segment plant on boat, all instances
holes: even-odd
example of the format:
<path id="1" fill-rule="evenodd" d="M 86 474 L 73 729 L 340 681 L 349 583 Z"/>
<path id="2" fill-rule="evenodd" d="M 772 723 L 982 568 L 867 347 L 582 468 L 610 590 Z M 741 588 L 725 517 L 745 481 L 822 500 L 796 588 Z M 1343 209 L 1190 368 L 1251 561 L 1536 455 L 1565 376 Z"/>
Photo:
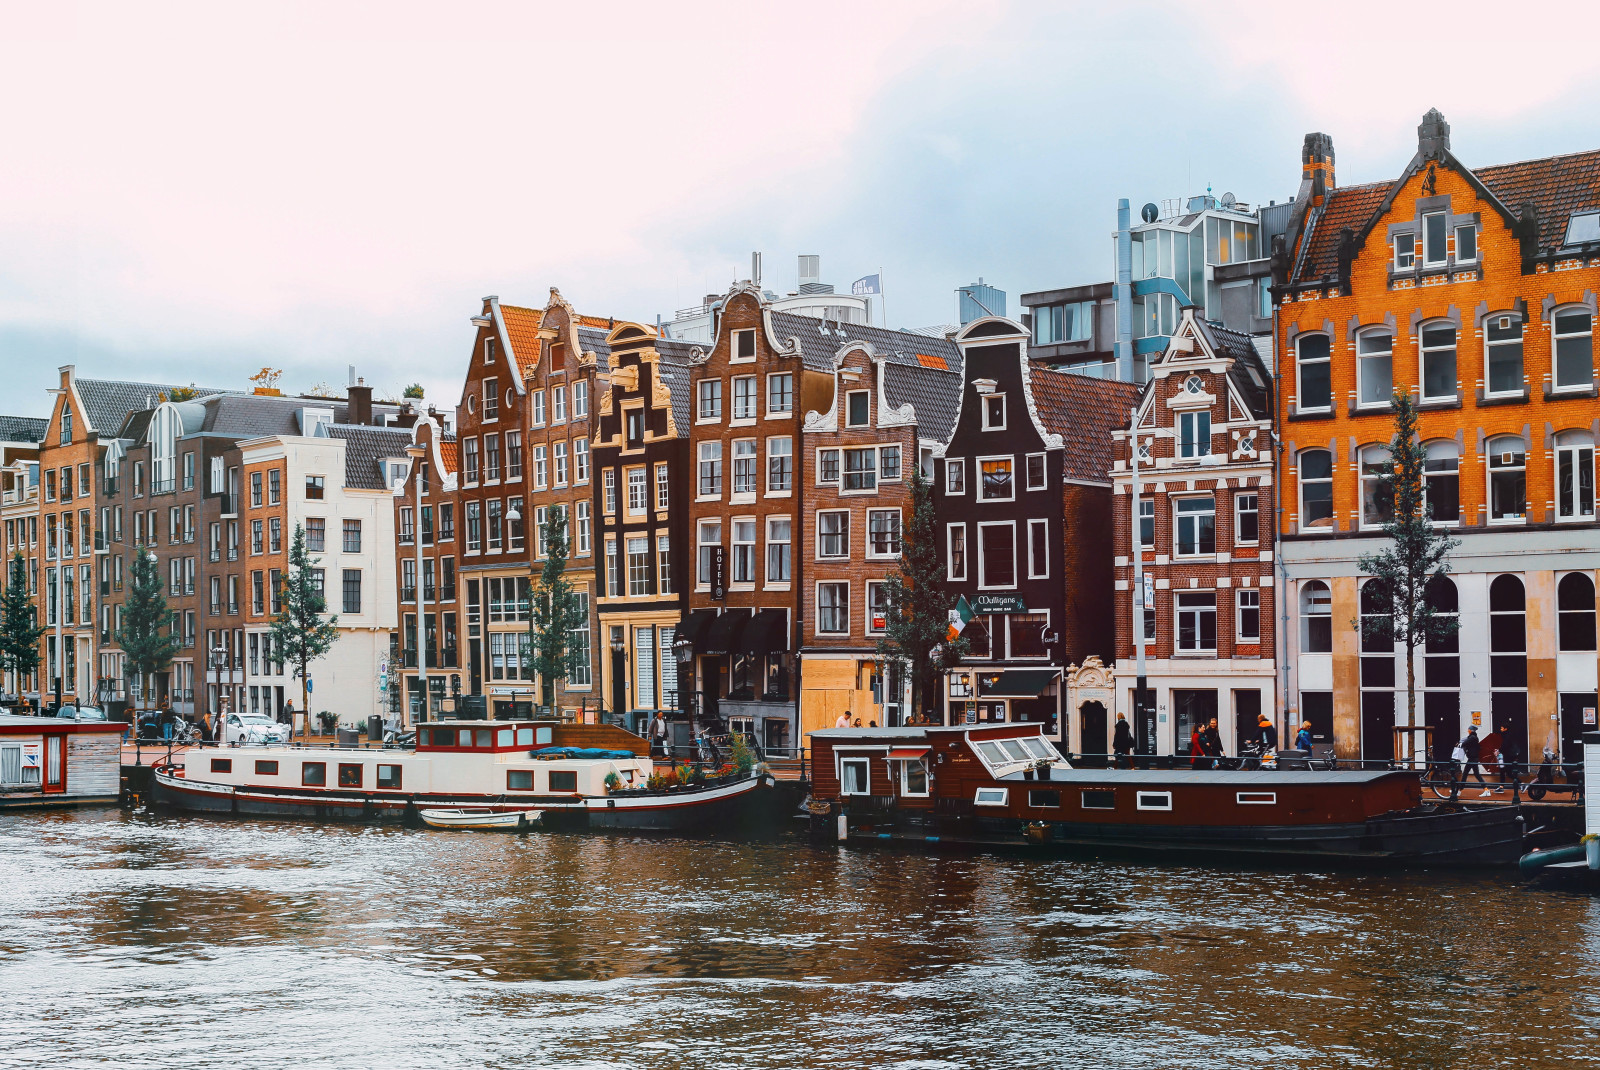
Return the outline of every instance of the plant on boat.
<path id="1" fill-rule="evenodd" d="M 734 732 L 730 748 L 730 759 L 732 767 L 737 771 L 740 776 L 748 776 L 754 764 L 755 758 L 754 754 L 746 742 L 743 735 Z"/>
<path id="2" fill-rule="evenodd" d="M 652 772 L 646 780 L 646 789 L 653 791 L 663 791 L 668 785 L 668 781 L 664 774 Z"/>
<path id="3" fill-rule="evenodd" d="M 607 774 L 603 781 L 604 785 L 608 791 L 615 791 L 620 789 L 622 785 L 622 780 L 620 775 L 614 771 Z"/>
<path id="4" fill-rule="evenodd" d="M 288 571 L 281 580 L 280 608 L 271 623 L 271 637 L 280 659 L 293 664 L 302 686 L 301 711 L 309 708 L 309 667 L 311 662 L 327 655 L 338 638 L 337 616 L 326 614 L 327 606 L 322 590 L 320 558 L 312 558 L 307 549 L 303 525 L 296 523 L 290 550 Z"/>

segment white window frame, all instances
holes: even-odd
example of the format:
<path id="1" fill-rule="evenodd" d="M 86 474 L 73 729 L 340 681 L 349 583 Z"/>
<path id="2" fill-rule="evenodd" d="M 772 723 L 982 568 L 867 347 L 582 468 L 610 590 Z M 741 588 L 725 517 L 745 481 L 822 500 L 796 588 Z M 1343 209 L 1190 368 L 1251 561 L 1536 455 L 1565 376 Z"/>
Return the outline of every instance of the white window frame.
<path id="1" fill-rule="evenodd" d="M 578 438 L 573 441 L 574 474 L 573 485 L 586 485 L 589 481 L 590 461 L 589 444 L 587 438 Z"/>
<path id="2" fill-rule="evenodd" d="M 816 635 L 821 636 L 848 636 L 850 632 L 850 582 L 842 580 L 816 581 L 815 594 L 817 608 L 816 619 Z M 822 594 L 824 588 L 843 589 L 842 611 L 838 612 L 838 620 L 844 625 L 838 629 L 827 629 L 823 628 L 824 616 Z"/>
<path id="3" fill-rule="evenodd" d="M 1180 655 L 1213 655 L 1217 653 L 1220 630 L 1217 626 L 1218 609 L 1215 589 L 1180 589 L 1174 591 L 1172 600 L 1174 627 L 1173 632 L 1174 650 Z M 1184 612 L 1204 613 L 1203 607 L 1184 607 L 1181 603 L 1184 596 L 1199 596 L 1208 594 L 1211 598 L 1210 610 L 1213 620 L 1213 639 L 1211 647 L 1202 645 L 1202 631 L 1196 626 L 1195 633 L 1195 645 L 1190 647 L 1182 646 L 1182 630 L 1181 622 Z"/>
<path id="4" fill-rule="evenodd" d="M 932 776 L 925 763 L 920 759 L 896 761 L 900 767 L 899 774 L 899 793 L 902 797 L 917 798 L 927 798 L 930 794 Z M 913 765 L 923 766 L 923 780 L 924 790 L 919 792 L 911 790 L 908 785 L 908 775 Z"/>
<path id="5" fill-rule="evenodd" d="M 787 417 L 792 416 L 794 409 L 794 376 L 792 372 L 768 373 L 766 377 L 767 382 L 766 413 L 768 417 Z M 774 381 L 786 377 L 788 381 L 786 392 L 789 407 L 781 409 L 775 409 L 771 407 Z"/>
<path id="6" fill-rule="evenodd" d="M 766 462 L 765 497 L 791 497 L 793 493 L 795 471 L 793 441 L 792 436 L 769 436 L 766 441 Z M 774 462 L 780 459 L 787 460 L 787 469 L 782 486 L 775 488 L 773 484 L 774 470 Z M 781 451 L 774 448 L 774 443 L 782 443 Z"/>
<path id="7" fill-rule="evenodd" d="M 723 408 L 722 379 L 714 377 L 706 377 L 697 381 L 695 391 L 695 422 L 699 424 L 715 424 L 721 422 Z"/>
<path id="8" fill-rule="evenodd" d="M 1260 545 L 1261 524 L 1260 493 L 1254 490 L 1237 492 L 1234 496 L 1235 516 L 1233 534 L 1233 542 L 1237 545 Z M 1256 538 L 1247 540 L 1241 537 L 1242 524 L 1240 519 L 1247 513 L 1253 513 L 1256 518 Z M 1253 508 L 1244 508 L 1247 500 L 1253 502 Z"/>
<path id="9" fill-rule="evenodd" d="M 1260 598 L 1260 589 L 1255 587 L 1249 588 L 1237 588 L 1235 598 L 1235 623 L 1234 638 L 1236 643 L 1247 645 L 1259 644 L 1261 639 Z M 1256 631 L 1254 637 L 1247 637 L 1242 624 L 1246 608 L 1253 608 L 1256 612 Z M 1246 598 L 1254 598 L 1254 606 L 1246 606 Z"/>
<path id="10" fill-rule="evenodd" d="M 732 462 L 727 472 L 730 501 L 749 502 L 755 499 L 761 485 L 762 469 L 760 451 L 758 440 L 754 438 L 739 438 L 732 440 Z M 746 462 L 749 485 L 747 489 L 740 489 L 739 481 L 741 461 Z"/>
<path id="11" fill-rule="evenodd" d="M 1458 384 L 1460 373 L 1460 357 L 1461 329 L 1455 324 L 1448 321 L 1436 321 L 1419 325 L 1417 332 L 1419 396 L 1423 402 L 1455 400 L 1458 394 Z M 1448 349 L 1451 354 L 1455 369 L 1448 394 L 1430 395 L 1426 393 L 1427 381 L 1426 369 L 1430 354 L 1442 354 Z M 1454 339 L 1450 347 L 1436 346 L 1429 347 L 1424 340 L 1427 331 L 1448 328 L 1454 331 Z"/>
<path id="12" fill-rule="evenodd" d="M 1255 792 L 1241 791 L 1236 793 L 1236 805 L 1275 805 L 1277 801 L 1276 792 Z"/>
<path id="13" fill-rule="evenodd" d="M 1486 489 L 1488 524 L 1494 527 L 1526 523 L 1528 509 L 1527 472 L 1528 453 L 1527 444 L 1519 435 L 1500 435 L 1487 441 L 1485 448 L 1485 461 L 1487 469 Z M 1494 482 L 1497 473 L 1508 473 L 1522 471 L 1524 487 L 1521 513 L 1497 518 L 1494 514 Z M 1496 448 L 1496 443 L 1506 444 L 1513 441 L 1517 443 L 1523 458 L 1520 466 L 1506 465 L 1496 468 L 1496 461 L 1509 451 Z"/>
<path id="14" fill-rule="evenodd" d="M 845 393 L 845 406 L 842 414 L 844 418 L 843 424 L 844 428 L 870 428 L 872 424 L 872 406 L 870 390 L 852 390 Z M 851 418 L 852 399 L 858 397 L 866 397 L 866 420 L 861 423 L 854 422 Z"/>
<path id="15" fill-rule="evenodd" d="M 897 546 L 903 546 L 904 535 L 903 520 L 900 508 L 875 508 L 867 510 L 866 521 L 866 536 L 865 557 L 869 560 L 896 560 L 901 556 L 899 548 L 889 553 L 880 553 L 873 548 L 873 517 L 882 514 L 895 516 Z"/>
<path id="16" fill-rule="evenodd" d="M 1300 413 L 1332 413 L 1334 405 L 1334 400 L 1331 376 L 1332 338 L 1324 332 L 1316 331 L 1300 335 L 1294 341 L 1296 404 L 1296 411 Z M 1319 364 L 1327 366 L 1329 370 L 1330 381 L 1327 405 L 1310 406 L 1306 405 L 1306 396 L 1303 372 L 1309 366 Z M 1302 353 L 1302 347 L 1309 338 L 1321 338 L 1328 341 L 1329 351 L 1327 356 L 1306 358 Z"/>
<path id="17" fill-rule="evenodd" d="M 1488 315 L 1484 318 L 1482 330 L 1483 344 L 1482 369 L 1485 398 L 1521 398 L 1527 374 L 1527 322 L 1515 312 L 1505 311 Z M 1520 349 L 1519 362 L 1520 374 L 1516 385 L 1510 389 L 1497 390 L 1493 388 L 1490 370 L 1491 358 L 1494 349 L 1514 345 Z M 1514 343 L 1507 338 L 1491 342 L 1489 335 L 1491 327 L 1503 319 L 1521 321 L 1517 339 Z"/>
<path id="18" fill-rule="evenodd" d="M 839 778 L 841 795 L 860 796 L 870 796 L 871 779 L 870 758 L 853 756 L 849 757 L 839 756 Z M 852 765 L 859 765 L 862 770 L 861 783 L 861 790 L 848 790 L 845 772 L 845 768 Z"/>
<path id="19" fill-rule="evenodd" d="M 649 472 L 645 466 L 628 466 L 624 471 L 627 491 L 625 511 L 627 516 L 643 516 L 649 513 L 650 498 Z"/>
<path id="20" fill-rule="evenodd" d="M 1394 388 L 1394 344 L 1395 332 L 1384 326 L 1360 330 L 1356 336 L 1357 408 L 1376 408 L 1391 405 Z M 1368 399 L 1368 364 L 1380 358 L 1386 359 L 1389 371 L 1386 383 L 1386 390 L 1381 400 Z M 1386 351 L 1367 352 L 1365 348 L 1370 340 L 1385 338 L 1389 343 Z"/>
<path id="21" fill-rule="evenodd" d="M 946 527 L 946 550 L 947 580 L 958 582 L 965 582 L 968 575 L 968 563 L 970 559 L 970 547 L 967 537 L 967 525 L 963 523 L 948 523 Z M 954 546 L 955 537 L 959 530 L 961 545 L 960 561 L 961 567 L 959 574 L 955 568 L 957 557 Z"/>
<path id="22" fill-rule="evenodd" d="M 728 522 L 729 528 L 728 580 L 730 589 L 753 590 L 755 586 L 758 566 L 759 530 L 758 518 L 749 515 L 732 517 Z M 738 578 L 737 570 L 741 547 L 745 550 L 749 567 L 748 578 Z M 740 540 L 740 525 L 749 525 L 749 540 Z"/>
<path id="23" fill-rule="evenodd" d="M 1171 500 L 1173 537 L 1172 556 L 1176 559 L 1194 560 L 1215 557 L 1217 540 L 1216 519 L 1216 503 L 1214 495 L 1194 495 L 1174 498 Z M 1195 540 L 1196 550 L 1192 553 L 1184 553 L 1181 549 L 1181 531 L 1185 517 L 1194 518 L 1198 523 L 1199 512 L 1184 513 L 1180 504 L 1191 501 L 1209 501 L 1211 505 L 1212 533 L 1212 551 L 1201 550 L 1197 526 L 1195 532 Z"/>
<path id="24" fill-rule="evenodd" d="M 670 465 L 666 462 L 659 462 L 654 465 L 655 479 L 655 509 L 658 513 L 668 511 L 670 503 Z"/>
<path id="25" fill-rule="evenodd" d="M 1169 811 L 1173 809 L 1171 792 L 1146 791 L 1140 790 L 1135 793 L 1136 809 L 1143 811 Z"/>
<path id="26" fill-rule="evenodd" d="M 1049 579 L 1048 563 L 1050 542 L 1048 519 L 1030 518 L 1027 522 L 1028 556 L 1028 565 L 1027 578 L 1032 579 Z M 1035 544 L 1034 533 L 1036 528 L 1044 530 L 1044 558 L 1042 562 L 1035 560 L 1034 548 Z"/>
<path id="27" fill-rule="evenodd" d="M 1025 489 L 1031 491 L 1048 489 L 1048 462 L 1046 453 L 1039 452 L 1024 454 L 1024 475 Z M 1033 482 L 1032 463 L 1036 458 L 1039 462 L 1040 480 L 1037 485 Z"/>
<path id="28" fill-rule="evenodd" d="M 851 519 L 849 510 L 830 509 L 817 511 L 815 515 L 817 519 L 816 538 L 814 550 L 816 561 L 836 560 L 847 560 L 850 556 L 850 537 Z M 843 552 L 839 554 L 824 554 L 823 549 L 823 520 L 824 516 L 844 516 L 844 527 L 841 535 Z"/>
<path id="29" fill-rule="evenodd" d="M 975 457 L 975 501 L 986 503 L 995 502 L 1012 502 L 1016 501 L 1017 474 L 1015 470 L 1015 455 L 992 455 Z M 1010 494 L 1006 497 L 989 497 L 984 493 L 983 468 L 984 462 L 1004 461 L 1010 465 Z"/>
<path id="30" fill-rule="evenodd" d="M 974 801 L 974 806 L 1004 807 L 1008 805 L 1009 789 L 1005 788 L 985 787 L 980 787 L 975 790 Z"/>
<path id="31" fill-rule="evenodd" d="M 1209 408 L 1179 412 L 1177 423 L 1177 457 L 1182 460 L 1200 461 L 1210 456 L 1213 433 L 1211 422 L 1211 414 Z M 1203 419 L 1205 434 L 1201 435 L 1199 426 Z"/>
<path id="32" fill-rule="evenodd" d="M 981 429 L 985 431 L 1006 430 L 1008 409 L 1005 392 L 992 392 L 987 394 L 979 394 L 980 403 Z M 998 400 L 1000 407 L 1000 423 L 991 423 L 989 400 Z"/>
<path id="33" fill-rule="evenodd" d="M 556 385 L 549 388 L 550 402 L 550 421 L 552 425 L 566 422 L 567 417 L 566 410 L 566 388 L 562 385 Z"/>
<path id="34" fill-rule="evenodd" d="M 730 410 L 730 424 L 741 425 L 754 422 L 760 414 L 760 399 L 757 393 L 758 377 L 754 375 L 741 375 L 732 377 L 732 406 Z M 741 399 L 741 387 L 745 392 Z M 741 401 L 745 406 L 741 411 Z"/>
<path id="35" fill-rule="evenodd" d="M 1454 261 L 1458 265 L 1468 265 L 1477 263 L 1481 255 L 1481 250 L 1478 243 L 1477 224 L 1473 222 L 1457 223 L 1451 230 L 1455 243 Z M 1470 257 L 1464 257 L 1461 253 L 1461 236 L 1464 231 L 1471 231 L 1473 240 L 1474 255 Z"/>
<path id="36" fill-rule="evenodd" d="M 815 455 L 816 485 L 825 486 L 842 486 L 843 461 L 842 451 L 837 447 L 817 448 Z M 824 456 L 830 453 L 835 455 L 834 467 L 837 475 L 830 479 L 825 475 Z"/>
<path id="37" fill-rule="evenodd" d="M 749 328 L 730 332 L 730 340 L 728 362 L 732 364 L 739 364 L 752 363 L 757 360 L 758 348 L 756 341 L 756 328 Z M 747 340 L 749 344 L 750 356 L 739 356 L 739 351 Z"/>
<path id="38" fill-rule="evenodd" d="M 965 467 L 965 458 L 947 458 L 945 460 L 945 471 L 944 492 L 945 496 L 964 496 L 966 492 Z"/>
<path id="39" fill-rule="evenodd" d="M 1336 514 L 1332 514 L 1315 528 L 1310 527 L 1309 514 L 1306 505 L 1305 491 L 1308 484 L 1320 486 L 1327 485 L 1332 491 L 1335 459 L 1331 450 L 1321 446 L 1305 448 L 1297 451 L 1295 459 L 1295 475 L 1297 486 L 1297 522 L 1301 530 L 1322 531 L 1333 531 Z M 1305 456 L 1313 452 L 1325 454 L 1329 456 L 1330 474 L 1326 479 L 1320 477 L 1308 479 L 1303 475 Z"/>
<path id="40" fill-rule="evenodd" d="M 1415 269 L 1417 260 L 1417 254 L 1418 234 L 1406 232 L 1396 234 L 1392 240 L 1393 251 L 1393 271 L 1411 271 Z M 1409 251 L 1402 253 L 1402 242 L 1409 242 Z"/>
<path id="41" fill-rule="evenodd" d="M 714 501 L 721 500 L 725 476 L 723 468 L 723 442 L 719 439 L 708 439 L 699 443 L 697 447 L 695 485 L 696 501 Z M 704 486 L 705 476 L 709 471 L 713 476 L 714 489 L 706 490 Z"/>
<path id="42" fill-rule="evenodd" d="M 883 635 L 887 628 L 879 628 L 874 626 L 874 594 L 887 586 L 885 581 L 866 581 L 865 586 L 864 613 L 863 623 L 864 627 L 864 633 L 868 635 Z M 885 619 L 885 626 L 887 622 L 887 613 Z"/>
<path id="43" fill-rule="evenodd" d="M 531 418 L 532 426 L 540 427 L 545 425 L 545 390 L 536 390 L 530 395 L 532 412 Z"/>
<path id="44" fill-rule="evenodd" d="M 1587 391 L 1594 386 L 1594 312 L 1586 306 L 1567 306 L 1553 309 L 1550 315 L 1551 332 L 1552 392 Z M 1562 339 L 1584 338 L 1588 339 L 1589 356 L 1588 377 L 1578 383 L 1561 384 L 1558 376 L 1559 358 L 1558 352 Z M 1585 314 L 1589 319 L 1589 327 L 1586 331 L 1561 333 L 1558 327 L 1559 317 Z"/>
<path id="45" fill-rule="evenodd" d="M 979 522 L 975 525 L 978 530 L 976 542 L 976 550 L 978 558 L 978 590 L 1016 590 L 1021 579 L 1020 571 L 1017 567 L 1016 540 L 1016 522 L 1012 520 L 1004 521 Z M 983 529 L 987 527 L 1003 527 L 1009 529 L 1011 536 L 1013 567 L 1013 582 L 1005 585 L 996 585 L 988 583 L 985 569 Z"/>
<path id="46" fill-rule="evenodd" d="M 794 557 L 793 552 L 793 519 L 787 516 L 768 516 L 766 519 L 764 553 L 764 588 L 772 590 L 788 590 L 792 582 Z M 781 578 L 774 578 L 772 574 L 772 550 L 777 547 L 787 548 L 786 575 Z M 773 533 L 774 525 L 780 523 L 789 524 L 789 531 L 786 538 L 775 538 Z"/>
<path id="47" fill-rule="evenodd" d="M 1425 268 L 1443 267 L 1449 262 L 1449 239 L 1450 235 L 1448 213 L 1441 210 L 1425 212 L 1422 216 L 1419 236 L 1422 246 L 1422 263 Z M 1436 259 L 1429 258 L 1428 248 L 1428 228 L 1431 220 L 1438 220 L 1441 228 L 1440 247 L 1440 256 Z"/>
<path id="48" fill-rule="evenodd" d="M 1552 490 L 1555 498 L 1557 523 L 1592 522 L 1596 516 L 1596 474 L 1596 447 L 1590 432 L 1578 428 L 1556 433 L 1553 451 L 1554 466 Z M 1582 486 L 1582 464 L 1588 468 L 1590 498 L 1588 511 L 1563 512 L 1564 503 L 1561 488 L 1561 468 L 1564 454 L 1573 454 L 1572 462 L 1576 479 L 1572 501 L 1574 505 L 1579 505 L 1578 488 Z M 1580 441 L 1579 435 L 1590 435 L 1589 441 Z"/>

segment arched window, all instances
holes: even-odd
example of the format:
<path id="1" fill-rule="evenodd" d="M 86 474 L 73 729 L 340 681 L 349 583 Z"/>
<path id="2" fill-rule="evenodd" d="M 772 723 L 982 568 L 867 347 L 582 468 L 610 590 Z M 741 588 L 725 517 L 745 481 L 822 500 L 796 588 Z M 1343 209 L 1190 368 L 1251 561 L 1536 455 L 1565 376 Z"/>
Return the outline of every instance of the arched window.
<path id="1" fill-rule="evenodd" d="M 1392 364 L 1393 334 L 1386 328 L 1363 331 L 1357 338 L 1358 366 L 1358 390 L 1359 404 L 1363 406 L 1379 406 L 1389 404 L 1393 393 Z"/>
<path id="2" fill-rule="evenodd" d="M 1300 337 L 1296 343 L 1296 360 L 1298 380 L 1297 412 L 1331 411 L 1332 403 L 1330 360 L 1331 350 L 1331 338 L 1325 334 L 1308 334 Z"/>
<path id="3" fill-rule="evenodd" d="M 1519 522 L 1524 519 L 1526 491 L 1526 455 L 1523 440 L 1517 436 L 1502 436 L 1488 441 L 1490 522 Z"/>
<path id="4" fill-rule="evenodd" d="M 1361 449 L 1362 526 L 1372 528 L 1381 526 L 1393 519 L 1393 486 L 1386 485 L 1384 477 L 1390 473 L 1392 459 L 1388 447 L 1380 445 L 1372 445 Z"/>
<path id="5" fill-rule="evenodd" d="M 1457 330 L 1453 324 L 1442 323 L 1423 327 L 1421 334 L 1422 401 L 1450 400 L 1456 397 L 1456 356 Z"/>
<path id="6" fill-rule="evenodd" d="M 1596 591 L 1593 579 L 1588 573 L 1575 572 L 1563 576 L 1558 584 L 1558 650 L 1565 652 L 1588 652 L 1596 650 L 1597 631 L 1596 622 Z"/>
<path id="7" fill-rule="evenodd" d="M 1332 456 L 1330 451 L 1321 449 L 1301 450 L 1298 456 L 1300 492 L 1300 525 L 1302 529 L 1331 527 L 1333 519 L 1332 484 Z"/>
<path id="8" fill-rule="evenodd" d="M 1442 687 L 1459 687 L 1460 681 L 1458 631 L 1451 631 L 1447 634 L 1427 637 L 1424 646 L 1424 686 L 1429 688 Z M 1424 590 L 1424 600 L 1437 618 L 1459 622 L 1459 595 L 1455 583 L 1446 576 L 1438 575 L 1429 580 Z"/>
<path id="9" fill-rule="evenodd" d="M 1589 431 L 1571 430 L 1559 433 L 1556 437 L 1556 499 L 1558 520 L 1593 520 L 1595 515 L 1595 455 L 1593 435 Z"/>
<path id="10" fill-rule="evenodd" d="M 1557 312 L 1554 317 L 1554 390 L 1588 390 L 1593 381 L 1592 321 L 1591 313 L 1584 308 L 1574 308 Z"/>
<path id="11" fill-rule="evenodd" d="M 1523 318 L 1515 313 L 1498 313 L 1489 315 L 1485 322 L 1485 370 L 1486 394 L 1490 397 L 1520 396 L 1524 388 L 1523 365 Z"/>
<path id="12" fill-rule="evenodd" d="M 1491 688 L 1523 688 L 1527 687 L 1525 589 L 1519 577 L 1512 575 L 1500 575 L 1490 584 L 1490 608 Z"/>
<path id="13" fill-rule="evenodd" d="M 1331 653 L 1332 641 L 1331 593 L 1326 583 L 1318 579 L 1302 583 L 1300 591 L 1300 608 L 1302 620 L 1302 653 Z"/>
<path id="14" fill-rule="evenodd" d="M 1360 685 L 1362 689 L 1392 692 L 1396 682 L 1396 673 L 1394 652 L 1395 642 L 1392 599 L 1387 585 L 1376 579 L 1369 579 L 1362 584 L 1360 591 L 1361 626 L 1360 631 Z"/>
<path id="15" fill-rule="evenodd" d="M 1453 440 L 1436 440 L 1425 445 L 1426 456 L 1423 477 L 1426 504 L 1430 507 L 1432 520 L 1436 523 L 1459 523 L 1459 449 Z"/>

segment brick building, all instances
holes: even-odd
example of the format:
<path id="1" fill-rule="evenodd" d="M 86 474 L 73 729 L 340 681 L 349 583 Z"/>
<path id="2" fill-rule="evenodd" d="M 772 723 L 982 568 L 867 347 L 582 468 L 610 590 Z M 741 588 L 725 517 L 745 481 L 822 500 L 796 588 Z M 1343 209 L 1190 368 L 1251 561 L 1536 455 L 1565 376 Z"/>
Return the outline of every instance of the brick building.
<path id="1" fill-rule="evenodd" d="M 1137 446 L 1125 423 L 1115 437 L 1116 713 L 1127 715 L 1141 753 L 1186 754 L 1192 730 L 1216 717 L 1229 754 L 1254 735 L 1260 712 L 1275 713 L 1274 615 L 1271 517 L 1262 514 L 1273 505 L 1270 373 L 1250 337 L 1206 321 L 1193 306 L 1185 307 L 1165 352 L 1156 355 L 1136 411 Z M 1102 704 L 1081 709 L 1073 750 L 1083 753 L 1109 753 L 1112 725 Z M 1147 686 L 1152 690 L 1154 718 L 1141 723 L 1135 715 L 1136 625 L 1144 629 Z M 1141 553 L 1145 597 L 1136 599 L 1132 554 Z M 1138 448 L 1139 522 L 1133 522 L 1133 449 Z"/>
<path id="2" fill-rule="evenodd" d="M 403 482 L 395 488 L 397 546 L 394 582 L 398 593 L 399 629 L 381 683 L 392 695 L 390 712 L 401 713 L 412 722 L 420 715 L 426 690 L 430 716 L 454 710 L 454 700 L 463 692 L 460 641 L 461 605 L 457 569 L 462 542 L 457 523 L 458 442 L 443 430 L 432 413 L 414 421 L 407 451 L 409 463 Z M 424 607 L 420 646 L 417 607 L 419 585 Z"/>
<path id="3" fill-rule="evenodd" d="M 1600 151 L 1471 168 L 1451 150 L 1449 125 L 1433 111 L 1419 125 L 1417 153 L 1396 180 L 1348 188 L 1336 185 L 1332 139 L 1320 133 L 1306 136 L 1302 180 L 1286 240 L 1276 249 L 1278 362 L 1284 380 L 1277 403 L 1282 452 L 1280 549 L 1289 611 L 1286 689 L 1290 723 L 1303 716 L 1330 726 L 1339 754 L 1383 759 L 1392 755 L 1405 706 L 1403 653 L 1361 638 L 1351 622 L 1382 607 L 1359 575 L 1357 557 L 1383 544 L 1375 530 L 1388 515 L 1375 478 L 1392 434 L 1391 389 L 1411 391 L 1418 402 L 1434 521 L 1460 540 L 1449 577 L 1430 592 L 1439 612 L 1459 614 L 1460 634 L 1418 655 L 1419 710 L 1443 755 L 1472 723 L 1508 727 L 1524 754 L 1560 744 L 1569 756 L 1596 700 L 1595 579 L 1600 547 L 1594 512 L 1594 445 L 1599 426 L 1592 332 L 1600 280 Z"/>
<path id="4" fill-rule="evenodd" d="M 40 441 L 45 436 L 47 422 L 44 418 L 0 416 L 0 553 L 0 592 L 12 582 L 12 562 L 19 553 L 23 559 L 22 581 L 38 611 L 39 553 L 39 463 Z M 36 703 L 39 698 L 39 673 L 18 674 L 8 667 L 0 677 L 0 694 L 10 703 L 25 697 Z"/>

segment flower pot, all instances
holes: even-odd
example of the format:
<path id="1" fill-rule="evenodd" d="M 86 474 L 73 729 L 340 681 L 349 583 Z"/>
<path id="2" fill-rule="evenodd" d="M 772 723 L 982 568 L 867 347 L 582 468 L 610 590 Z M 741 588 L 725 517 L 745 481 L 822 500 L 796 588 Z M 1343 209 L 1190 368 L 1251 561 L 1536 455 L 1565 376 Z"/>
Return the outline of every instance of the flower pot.
<path id="1" fill-rule="evenodd" d="M 1030 768 L 1022 770 L 1022 779 L 1026 781 L 1030 781 L 1034 779 L 1034 770 Z"/>

